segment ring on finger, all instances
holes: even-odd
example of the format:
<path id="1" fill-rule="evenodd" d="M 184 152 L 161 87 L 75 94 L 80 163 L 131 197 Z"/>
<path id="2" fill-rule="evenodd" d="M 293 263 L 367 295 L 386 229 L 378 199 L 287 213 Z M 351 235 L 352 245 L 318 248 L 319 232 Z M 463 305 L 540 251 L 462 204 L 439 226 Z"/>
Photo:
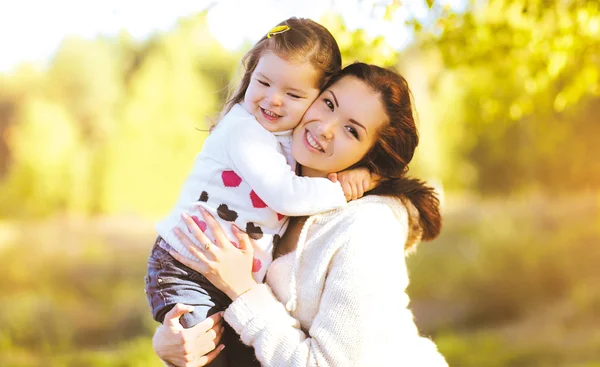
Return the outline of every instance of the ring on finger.
<path id="1" fill-rule="evenodd" d="M 203 245 L 205 250 L 208 251 L 210 247 L 214 245 L 215 244 L 210 241 L 208 241 L 204 244 Z"/>

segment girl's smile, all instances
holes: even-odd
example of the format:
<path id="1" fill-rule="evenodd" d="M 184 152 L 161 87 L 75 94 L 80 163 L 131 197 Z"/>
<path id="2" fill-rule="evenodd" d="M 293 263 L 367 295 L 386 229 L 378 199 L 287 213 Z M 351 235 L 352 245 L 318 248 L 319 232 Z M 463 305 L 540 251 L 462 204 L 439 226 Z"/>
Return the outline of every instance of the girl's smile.
<path id="1" fill-rule="evenodd" d="M 259 123 L 266 129 L 272 132 L 291 130 L 298 124 L 306 110 L 318 95 L 319 91 L 317 86 L 319 73 L 309 62 L 297 63 L 282 58 L 270 51 L 266 51 L 260 58 L 256 67 L 251 76 L 250 82 L 244 96 L 243 107 L 256 118 Z"/>

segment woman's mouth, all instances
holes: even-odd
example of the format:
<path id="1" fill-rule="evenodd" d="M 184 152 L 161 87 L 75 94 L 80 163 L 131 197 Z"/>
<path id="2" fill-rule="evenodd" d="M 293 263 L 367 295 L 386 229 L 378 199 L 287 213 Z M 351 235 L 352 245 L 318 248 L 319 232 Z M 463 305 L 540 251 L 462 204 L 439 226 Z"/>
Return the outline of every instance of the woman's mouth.
<path id="1" fill-rule="evenodd" d="M 308 130 L 305 130 L 305 145 L 319 152 L 323 153 L 325 151 L 324 150 L 313 136 Z"/>
<path id="2" fill-rule="evenodd" d="M 263 117 L 268 120 L 271 121 L 275 121 L 282 116 L 279 115 L 269 110 L 259 107 L 260 110 Z"/>

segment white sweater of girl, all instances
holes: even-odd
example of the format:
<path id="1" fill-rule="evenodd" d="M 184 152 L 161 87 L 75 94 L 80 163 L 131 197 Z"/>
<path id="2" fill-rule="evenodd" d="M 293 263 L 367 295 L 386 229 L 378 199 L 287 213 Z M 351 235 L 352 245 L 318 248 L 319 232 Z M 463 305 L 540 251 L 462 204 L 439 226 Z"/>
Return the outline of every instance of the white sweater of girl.
<path id="1" fill-rule="evenodd" d="M 408 282 L 404 251 L 420 239 L 421 232 L 418 222 L 418 212 L 408 201 L 378 196 L 368 196 L 349 203 L 346 207 L 309 217 L 302 228 L 296 250 L 275 260 L 269 268 L 265 284 L 256 285 L 233 302 L 224 313 L 225 320 L 237 331 L 244 343 L 254 347 L 258 359 L 263 366 L 412 366 L 435 367 L 448 365 L 431 340 L 420 336 L 408 307 L 409 299 L 405 292 Z"/>
<path id="2" fill-rule="evenodd" d="M 231 230 L 234 223 L 255 239 L 253 273 L 256 280 L 261 282 L 272 259 L 273 244 L 282 235 L 287 223 L 286 215 L 298 216 L 315 214 L 345 205 L 346 201 L 340 183 L 334 183 L 327 179 L 296 176 L 295 162 L 291 156 L 291 131 L 272 133 L 262 127 L 258 120 L 237 103 L 223 118 L 206 139 L 201 152 L 197 155 L 192 170 L 184 184 L 175 207 L 169 215 L 157 224 L 156 228 L 160 236 L 179 253 L 191 259 L 196 259 L 172 231 L 176 226 L 186 233 L 187 229 L 181 217 L 182 212 L 188 213 L 213 242 L 214 237 L 203 220 L 199 210 L 200 205 L 213 215 L 229 239 L 237 241 Z"/>

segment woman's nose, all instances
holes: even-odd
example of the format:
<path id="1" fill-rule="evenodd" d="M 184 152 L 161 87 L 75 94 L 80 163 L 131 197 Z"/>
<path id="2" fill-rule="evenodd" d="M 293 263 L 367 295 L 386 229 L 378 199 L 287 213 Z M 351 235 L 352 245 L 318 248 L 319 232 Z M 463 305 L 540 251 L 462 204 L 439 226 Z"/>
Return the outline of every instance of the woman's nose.
<path id="1" fill-rule="evenodd" d="M 324 139 L 329 140 L 333 138 L 333 133 L 335 125 L 335 121 L 334 121 L 328 120 L 330 121 L 323 121 L 318 125 L 317 129 L 317 133 Z"/>

